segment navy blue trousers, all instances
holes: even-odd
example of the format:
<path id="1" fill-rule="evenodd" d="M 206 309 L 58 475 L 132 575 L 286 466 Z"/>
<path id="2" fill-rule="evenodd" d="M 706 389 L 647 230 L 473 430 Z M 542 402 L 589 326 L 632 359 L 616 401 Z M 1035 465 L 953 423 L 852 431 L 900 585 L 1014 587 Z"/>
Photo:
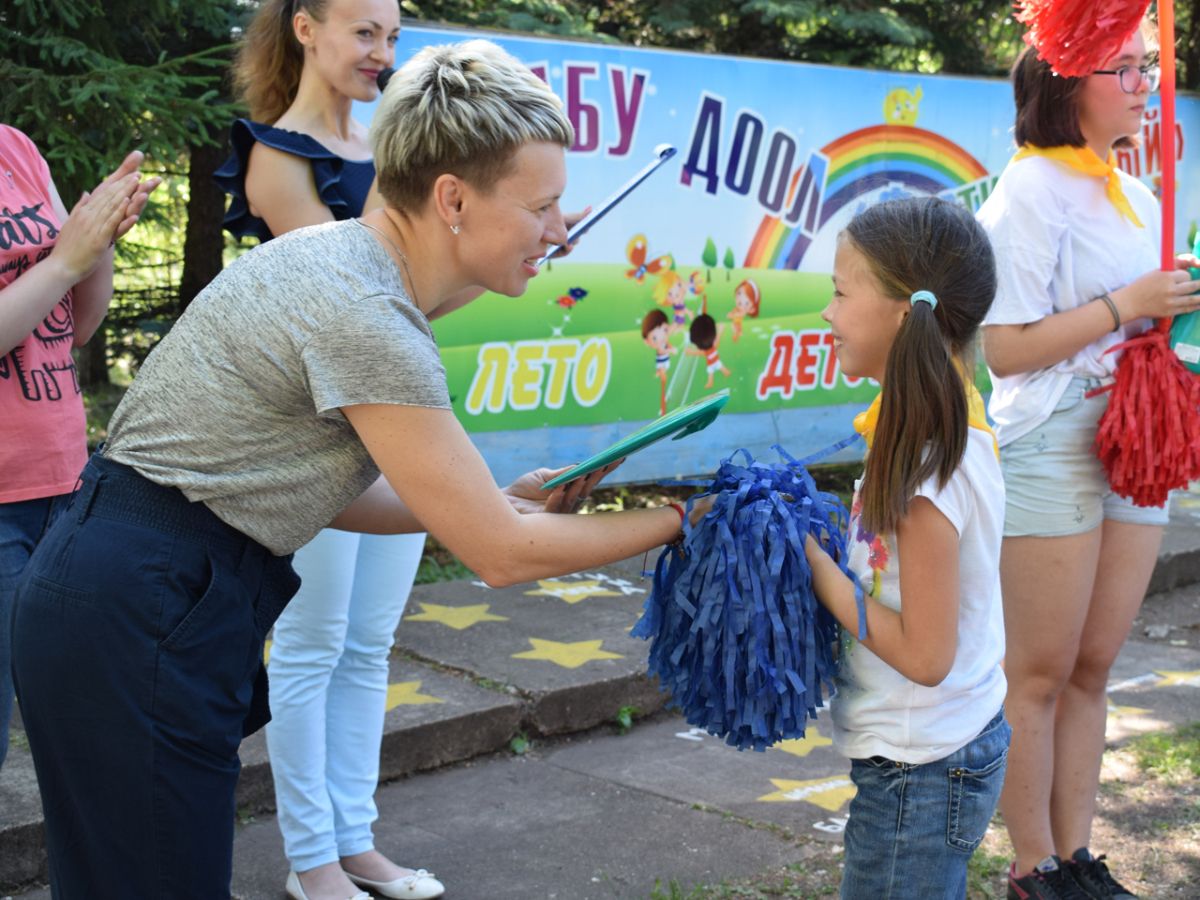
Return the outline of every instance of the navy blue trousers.
<path id="1" fill-rule="evenodd" d="M 14 678 L 43 801 L 52 891 L 55 900 L 142 900 L 213 900 L 230 897 L 239 742 L 269 719 L 262 654 L 265 635 L 299 584 L 288 557 L 278 557 L 176 490 L 156 485 L 127 467 L 94 455 L 83 472 L 80 489 L 36 548 L 16 591 L 12 638 Z"/>

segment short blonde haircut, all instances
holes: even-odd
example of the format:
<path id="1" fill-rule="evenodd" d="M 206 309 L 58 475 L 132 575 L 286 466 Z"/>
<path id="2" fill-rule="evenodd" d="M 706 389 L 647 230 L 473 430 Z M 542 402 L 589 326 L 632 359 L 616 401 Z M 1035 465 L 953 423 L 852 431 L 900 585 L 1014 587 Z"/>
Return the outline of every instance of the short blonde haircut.
<path id="1" fill-rule="evenodd" d="M 510 170 L 513 154 L 525 143 L 543 141 L 570 147 L 575 134 L 558 98 L 531 70 L 493 42 L 478 40 L 424 48 L 396 72 L 387 85 L 369 132 L 380 192 L 390 207 L 413 213 L 425 203 L 438 176 L 447 173 L 456 175 L 486 193 Z"/>

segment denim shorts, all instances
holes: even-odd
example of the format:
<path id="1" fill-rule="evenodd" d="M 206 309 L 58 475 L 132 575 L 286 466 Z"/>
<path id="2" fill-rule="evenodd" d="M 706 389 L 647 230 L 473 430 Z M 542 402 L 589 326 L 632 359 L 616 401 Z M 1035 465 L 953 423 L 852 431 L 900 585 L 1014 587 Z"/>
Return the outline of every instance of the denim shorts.
<path id="1" fill-rule="evenodd" d="M 1140 507 L 1113 492 L 1093 448 L 1098 422 L 1108 403 L 1108 394 L 1087 398 L 1085 393 L 1101 384 L 1097 379 L 1073 377 L 1049 418 L 1032 431 L 1002 448 L 1000 456 L 1006 494 L 1004 535 L 1008 537 L 1027 536 L 1063 536 L 1087 533 L 1100 525 L 1104 518 L 1131 524 L 1164 525 L 1169 521 L 1167 507 Z"/>
<path id="2" fill-rule="evenodd" d="M 852 760 L 851 777 L 858 790 L 851 803 L 845 834 L 844 872 L 840 896 L 845 900 L 965 898 L 968 860 L 983 838 L 994 813 L 1002 787 L 1011 732 L 1002 708 L 973 741 L 941 760 L 919 765 L 898 762 L 879 757 Z"/>

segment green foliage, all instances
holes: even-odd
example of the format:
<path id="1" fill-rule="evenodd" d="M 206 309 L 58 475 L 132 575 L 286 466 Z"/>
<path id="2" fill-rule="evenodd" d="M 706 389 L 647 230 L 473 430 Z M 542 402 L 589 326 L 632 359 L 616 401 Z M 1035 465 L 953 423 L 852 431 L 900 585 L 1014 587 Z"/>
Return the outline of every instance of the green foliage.
<path id="1" fill-rule="evenodd" d="M 142 172 L 163 176 L 166 182 L 153 195 L 136 230 L 118 244 L 114 299 L 101 334 L 107 345 L 107 364 L 138 363 L 178 314 L 178 285 L 182 273 L 187 171 L 192 148 L 219 144 L 236 110 L 224 96 L 223 85 L 236 23 L 248 11 L 242 0 L 10 0 L 0 7 L 0 40 L 6 49 L 0 61 L 0 120 L 29 134 L 48 161 L 55 184 L 67 208 L 113 170 L 131 149 L 141 149 L 147 156 Z M 80 369 L 86 385 L 92 383 L 91 367 Z"/>
<path id="2" fill-rule="evenodd" d="M 509 749 L 515 755 L 522 755 L 528 751 L 531 747 L 532 743 L 524 732 L 519 732 L 509 741 Z"/>
<path id="3" fill-rule="evenodd" d="M 189 147 L 213 141 L 213 131 L 226 125 L 234 112 L 220 97 L 220 87 L 229 58 L 232 32 L 240 7 L 236 0 L 12 0 L 0 14 L 0 39 L 6 50 L 0 61 L 0 120 L 29 133 L 46 157 L 67 206 L 112 170 L 130 149 L 140 148 L 164 170 L 173 170 Z"/>
<path id="4" fill-rule="evenodd" d="M 1132 740 L 1129 747 L 1133 752 L 1141 771 L 1149 772 L 1169 783 L 1176 784 L 1190 783 L 1200 776 L 1200 722 L 1196 722 L 1169 732 L 1143 735 Z"/>
<path id="5" fill-rule="evenodd" d="M 93 450 L 107 438 L 107 424 L 125 392 L 126 387 L 109 382 L 83 390 L 83 400 L 85 409 L 87 440 L 89 451 Z"/>
<path id="6" fill-rule="evenodd" d="M 615 721 L 618 727 L 620 734 L 625 734 L 632 729 L 635 718 L 641 710 L 634 706 L 623 706 L 618 711 L 615 717 Z"/>
<path id="7" fill-rule="evenodd" d="M 922 0 L 852 0 L 677 0 L 668 4 L 647 0 L 621 0 L 581 2 L 598 32 L 638 46 L 664 46 L 690 50 L 878 68 L 982 74 L 1002 74 L 1019 49 L 1021 28 L 1012 18 L 1011 0 L 957 0 L 953 3 Z"/>
<path id="8" fill-rule="evenodd" d="M 598 11 L 587 8 L 588 4 L 564 0 L 447 0 L 402 0 L 401 7 L 405 15 L 421 20 L 450 23 L 478 28 L 502 29 L 518 32 L 569 37 L 586 37 L 596 40 L 610 41 L 614 39 L 595 32 L 594 25 Z"/>
<path id="9" fill-rule="evenodd" d="M 968 897 L 972 900 L 979 898 L 1002 898 L 1006 895 L 1007 869 L 1010 858 L 1006 855 L 995 854 L 987 852 L 981 847 L 975 851 L 968 863 Z"/>
<path id="10" fill-rule="evenodd" d="M 435 538 L 431 535 L 426 537 L 423 553 L 415 579 L 415 584 L 423 584 L 459 580 L 475 580 L 476 576 L 460 560 Z"/>
<path id="11" fill-rule="evenodd" d="M 449 581 L 464 580 L 472 580 L 476 577 L 469 569 L 456 559 L 444 560 L 427 552 L 420 561 L 414 584 L 425 584 Z"/>

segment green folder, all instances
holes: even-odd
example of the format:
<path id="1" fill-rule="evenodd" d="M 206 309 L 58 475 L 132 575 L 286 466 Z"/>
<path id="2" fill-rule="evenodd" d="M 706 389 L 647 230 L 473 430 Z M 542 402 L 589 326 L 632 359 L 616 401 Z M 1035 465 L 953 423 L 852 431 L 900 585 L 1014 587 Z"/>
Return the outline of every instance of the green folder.
<path id="1" fill-rule="evenodd" d="M 594 455 L 545 483 L 542 489 L 549 490 L 632 454 L 649 445 L 669 436 L 677 440 L 707 427 L 717 416 L 729 399 L 729 389 L 724 389 L 718 392 L 677 408 L 635 431 Z"/>
<path id="2" fill-rule="evenodd" d="M 1191 372 L 1200 374 L 1200 312 L 1190 312 L 1174 317 L 1170 331 L 1170 345 L 1182 362 Z M 1200 233 L 1198 233 L 1192 249 L 1193 255 L 1200 256 Z M 1200 268 L 1189 268 L 1190 277 L 1194 280 L 1200 279 Z"/>

